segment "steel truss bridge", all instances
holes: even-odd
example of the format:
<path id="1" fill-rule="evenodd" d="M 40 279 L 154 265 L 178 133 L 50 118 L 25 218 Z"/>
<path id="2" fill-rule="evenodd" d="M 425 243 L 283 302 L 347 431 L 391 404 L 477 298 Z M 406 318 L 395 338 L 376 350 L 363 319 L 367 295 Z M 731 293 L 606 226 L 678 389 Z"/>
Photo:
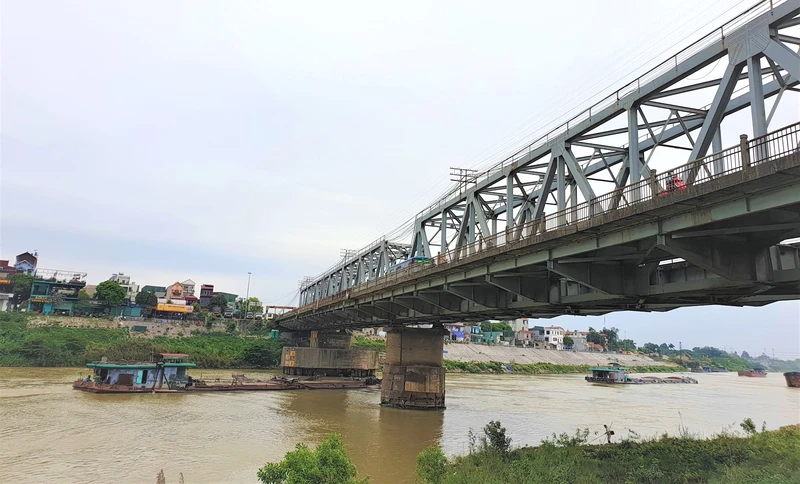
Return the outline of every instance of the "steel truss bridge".
<path id="1" fill-rule="evenodd" d="M 798 247 L 779 243 L 800 236 L 799 126 L 795 124 L 767 133 L 780 102 L 796 95 L 800 81 L 800 37 L 794 36 L 800 23 L 800 1 L 763 1 L 542 137 L 459 186 L 415 217 L 411 243 L 380 240 L 348 257 L 327 272 L 301 285 L 299 308 L 278 318 L 278 324 L 287 329 L 319 329 L 524 316 L 550 317 L 563 314 L 602 314 L 616 310 L 664 310 L 696 304 L 762 305 L 773 301 L 797 298 L 800 291 Z M 736 146 L 723 150 L 722 122 L 742 110 L 749 110 L 753 139 L 742 138 Z M 389 266 L 410 256 L 431 256 L 436 264 L 388 274 Z M 712 80 L 695 79 L 709 69 L 722 75 Z M 775 98 L 768 112 L 764 101 Z"/>

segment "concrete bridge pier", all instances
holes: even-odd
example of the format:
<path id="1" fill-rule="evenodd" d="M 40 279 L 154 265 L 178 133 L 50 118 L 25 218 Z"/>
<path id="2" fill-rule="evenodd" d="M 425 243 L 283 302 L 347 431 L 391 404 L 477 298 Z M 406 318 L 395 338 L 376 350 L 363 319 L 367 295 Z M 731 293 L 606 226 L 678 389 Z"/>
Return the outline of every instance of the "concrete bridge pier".
<path id="1" fill-rule="evenodd" d="M 443 367 L 443 336 L 448 332 L 439 326 L 430 329 L 397 327 L 388 330 L 386 338 L 386 356 L 384 366 L 381 396 L 381 405 L 400 408 L 417 409 L 445 409 L 445 371 Z"/>

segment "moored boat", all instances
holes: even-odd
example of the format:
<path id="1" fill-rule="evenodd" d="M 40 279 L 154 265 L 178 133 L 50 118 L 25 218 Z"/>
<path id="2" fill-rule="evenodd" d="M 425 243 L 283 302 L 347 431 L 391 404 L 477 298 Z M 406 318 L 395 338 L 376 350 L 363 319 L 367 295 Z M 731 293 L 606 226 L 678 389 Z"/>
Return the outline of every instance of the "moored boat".
<path id="1" fill-rule="evenodd" d="M 753 377 L 766 377 L 767 373 L 761 368 L 755 368 L 751 370 L 742 371 L 738 371 L 738 376 Z"/>
<path id="2" fill-rule="evenodd" d="M 783 374 L 786 380 L 787 386 L 796 388 L 800 388 L 800 372 L 795 371 L 793 372 L 786 372 Z"/>
<path id="3" fill-rule="evenodd" d="M 93 369 L 93 375 L 78 380 L 73 383 L 73 389 L 94 393 L 171 393 L 185 390 L 190 380 L 185 371 L 197 365 L 188 361 L 189 356 L 185 354 L 169 353 L 161 353 L 148 362 L 136 361 L 109 362 L 105 358 L 99 362 L 88 363 L 86 366 Z"/>
<path id="4" fill-rule="evenodd" d="M 94 375 L 73 382 L 73 389 L 94 393 L 117 393 L 121 394 L 140 393 L 176 393 L 248 391 L 338 389 L 356 389 L 380 384 L 381 380 L 373 377 L 363 380 L 321 380 L 317 379 L 301 380 L 294 378 L 273 377 L 269 380 L 252 380 L 242 375 L 233 375 L 231 380 L 222 380 L 207 381 L 193 378 L 186 373 L 187 369 L 197 366 L 188 361 L 188 355 L 163 353 L 155 356 L 154 361 L 146 362 L 110 362 L 105 360 L 86 365 L 94 370 Z"/>
<path id="5" fill-rule="evenodd" d="M 616 363 L 611 363 L 607 366 L 603 367 L 589 367 L 593 375 L 584 377 L 586 381 L 591 383 L 610 384 L 697 384 L 698 381 L 689 377 L 678 377 L 674 376 L 670 377 L 662 378 L 652 376 L 638 377 L 632 377 L 627 374 L 629 368 L 623 367 Z"/>

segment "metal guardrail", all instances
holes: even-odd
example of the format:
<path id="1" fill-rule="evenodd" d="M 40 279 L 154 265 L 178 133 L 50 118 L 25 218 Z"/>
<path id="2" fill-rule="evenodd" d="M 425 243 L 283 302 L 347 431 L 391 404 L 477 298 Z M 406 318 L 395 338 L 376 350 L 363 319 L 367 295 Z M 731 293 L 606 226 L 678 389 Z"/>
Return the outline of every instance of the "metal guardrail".
<path id="1" fill-rule="evenodd" d="M 635 206 L 662 197 L 669 197 L 693 186 L 700 185 L 732 173 L 741 171 L 800 151 L 800 122 L 750 140 L 742 134 L 739 145 L 698 159 L 660 174 L 651 169 L 649 177 L 577 205 L 545 216 L 514 228 L 509 232 L 503 232 L 484 238 L 472 244 L 460 246 L 435 257 L 433 265 L 417 265 L 378 278 L 299 308 L 287 314 L 287 316 L 348 299 L 384 286 L 389 287 L 425 274 L 441 270 L 443 266 L 481 258 L 486 251 L 523 241 L 535 244 L 554 231 L 566 228 L 572 229 L 576 224 L 611 211 Z"/>

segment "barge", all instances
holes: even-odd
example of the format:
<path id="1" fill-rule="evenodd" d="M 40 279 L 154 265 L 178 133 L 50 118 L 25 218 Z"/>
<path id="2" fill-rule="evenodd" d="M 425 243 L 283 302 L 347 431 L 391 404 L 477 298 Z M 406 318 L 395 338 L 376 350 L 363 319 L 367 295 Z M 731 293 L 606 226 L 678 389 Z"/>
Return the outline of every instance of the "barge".
<path id="1" fill-rule="evenodd" d="M 796 388 L 800 388 L 800 372 L 795 371 L 793 372 L 787 372 L 783 374 L 786 380 L 787 386 Z"/>
<path id="2" fill-rule="evenodd" d="M 274 377 L 268 381 L 252 380 L 242 375 L 232 375 L 232 380 L 226 381 L 216 380 L 209 382 L 205 380 L 193 378 L 186 373 L 188 368 L 195 368 L 195 364 L 187 361 L 189 355 L 163 353 L 157 355 L 152 362 L 109 362 L 105 360 L 86 365 L 94 370 L 94 374 L 73 382 L 73 389 L 92 393 L 111 394 L 156 393 L 184 393 L 207 392 L 302 390 L 329 389 L 358 389 L 380 384 L 380 380 L 373 377 L 362 380 L 321 380 L 317 378 L 302 381 L 295 378 Z"/>
<path id="3" fill-rule="evenodd" d="M 763 378 L 767 376 L 767 373 L 761 368 L 755 368 L 751 370 L 742 371 L 738 371 L 738 376 L 753 377 L 758 377 Z"/>
<path id="4" fill-rule="evenodd" d="M 616 363 L 612 363 L 605 367 L 592 367 L 588 368 L 592 371 L 592 376 L 586 376 L 585 380 L 590 383 L 609 384 L 697 384 L 698 381 L 689 377 L 667 377 L 663 378 L 655 377 L 643 377 L 635 378 L 627 374 L 629 368 L 623 367 Z"/>

